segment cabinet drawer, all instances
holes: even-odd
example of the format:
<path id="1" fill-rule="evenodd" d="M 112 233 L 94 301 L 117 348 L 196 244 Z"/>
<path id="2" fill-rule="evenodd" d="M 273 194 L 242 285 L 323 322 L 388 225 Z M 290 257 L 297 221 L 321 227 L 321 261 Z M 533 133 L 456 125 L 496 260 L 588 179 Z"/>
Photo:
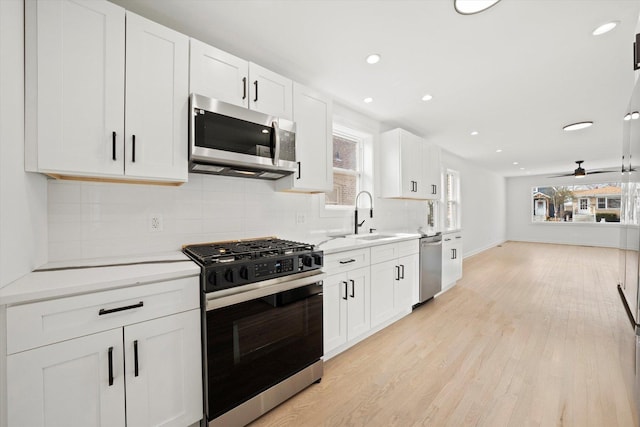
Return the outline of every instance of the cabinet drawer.
<path id="1" fill-rule="evenodd" d="M 390 244 L 375 246 L 371 248 L 371 264 L 375 264 L 387 261 L 398 258 L 398 245 L 399 244 L 395 243 Z"/>
<path id="2" fill-rule="evenodd" d="M 404 241 L 398 243 L 398 257 L 401 257 L 419 253 L 419 239 Z"/>
<path id="3" fill-rule="evenodd" d="M 119 327 L 199 307 L 199 277 L 189 277 L 180 279 L 63 298 L 7 307 L 7 353 L 11 354 L 40 346 Z"/>
<path id="4" fill-rule="evenodd" d="M 359 249 L 361 250 L 356 250 L 327 255 L 325 256 L 324 265 L 324 271 L 328 274 L 334 274 L 368 266 L 370 258 L 370 253 L 369 249 Z"/>

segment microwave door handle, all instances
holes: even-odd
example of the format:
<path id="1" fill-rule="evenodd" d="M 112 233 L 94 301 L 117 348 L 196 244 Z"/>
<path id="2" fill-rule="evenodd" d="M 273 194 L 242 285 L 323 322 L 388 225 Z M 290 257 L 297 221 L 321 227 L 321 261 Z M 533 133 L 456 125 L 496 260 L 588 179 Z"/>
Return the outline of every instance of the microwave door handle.
<path id="1" fill-rule="evenodd" d="M 274 146 L 272 152 L 272 156 L 273 166 L 277 166 L 279 162 L 280 152 L 280 134 L 278 125 L 277 121 L 273 121 L 272 124 L 273 133 L 274 137 Z"/>

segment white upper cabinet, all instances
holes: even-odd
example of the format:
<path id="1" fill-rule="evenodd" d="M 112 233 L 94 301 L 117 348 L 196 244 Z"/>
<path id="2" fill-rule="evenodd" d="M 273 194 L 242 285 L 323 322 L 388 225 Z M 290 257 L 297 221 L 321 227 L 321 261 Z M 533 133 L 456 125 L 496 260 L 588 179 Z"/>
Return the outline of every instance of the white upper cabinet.
<path id="1" fill-rule="evenodd" d="M 426 199 L 437 199 L 439 194 L 440 152 L 438 147 L 432 149 L 433 145 L 428 143 L 421 138 L 402 129 L 395 129 L 381 134 L 381 176 L 382 197 L 391 198 Z"/>
<path id="2" fill-rule="evenodd" d="M 293 108 L 292 104 L 293 94 L 293 81 L 260 66 L 254 63 L 249 63 L 250 91 L 250 109 L 258 111 L 281 118 L 293 120 Z"/>
<path id="3" fill-rule="evenodd" d="M 210 46 L 195 39 L 190 39 L 191 50 L 190 55 L 190 92 L 239 106 L 248 107 L 249 62 L 214 47 Z"/>
<path id="4" fill-rule="evenodd" d="M 153 178 L 160 177 L 170 180 L 187 181 L 188 152 L 187 148 L 188 134 L 188 85 L 189 41 L 188 37 L 127 11 L 126 54 L 126 106 L 125 175 L 134 178 Z"/>
<path id="5" fill-rule="evenodd" d="M 276 189 L 283 191 L 318 192 L 330 192 L 333 188 L 333 172 L 332 155 L 333 151 L 332 134 L 332 99 L 314 90 L 294 82 L 293 89 L 293 118 L 296 124 L 296 157 L 298 164 L 298 172 L 280 179 L 276 183 Z"/>
<path id="6" fill-rule="evenodd" d="M 441 172 L 441 150 L 439 146 L 434 144 L 426 143 L 423 146 L 423 181 L 425 185 L 426 194 L 428 199 L 439 199 L 442 193 Z"/>
<path id="7" fill-rule="evenodd" d="M 113 180 L 137 180 L 171 182 L 187 181 L 187 171 L 188 43 L 187 37 L 130 13 L 108 1 L 28 0 L 25 7 L 26 94 L 25 169 L 60 177 L 83 177 Z"/>
<path id="8" fill-rule="evenodd" d="M 122 176 L 124 172 L 123 154 L 124 132 L 125 60 L 125 9 L 106 1 L 80 2 L 68 0 L 31 1 L 25 3 L 26 23 L 26 166 L 28 170 L 56 174 L 85 175 L 112 177 Z"/>
<path id="9" fill-rule="evenodd" d="M 254 110 L 285 119 L 292 120 L 293 114 L 292 100 L 293 84 L 291 80 L 269 70 L 194 39 L 191 39 L 191 46 L 190 73 L 191 77 L 190 92 Z"/>

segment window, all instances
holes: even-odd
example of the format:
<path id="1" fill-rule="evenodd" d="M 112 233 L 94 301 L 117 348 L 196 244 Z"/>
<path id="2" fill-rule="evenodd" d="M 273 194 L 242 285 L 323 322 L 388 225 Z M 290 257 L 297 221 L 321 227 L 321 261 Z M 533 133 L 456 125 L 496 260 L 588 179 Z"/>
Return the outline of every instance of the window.
<path id="1" fill-rule="evenodd" d="M 609 182 L 605 183 L 546 187 L 533 187 L 532 192 L 532 221 L 537 222 L 587 222 L 598 223 L 621 222 L 621 198 L 622 190 L 621 183 Z"/>
<path id="2" fill-rule="evenodd" d="M 458 172 L 453 170 L 447 170 L 445 178 L 445 185 L 444 200 L 446 212 L 445 219 L 445 227 L 446 231 L 457 230 L 461 228 L 460 211 L 460 189 L 459 182 L 460 180 Z"/>
<path id="3" fill-rule="evenodd" d="M 342 206 L 355 206 L 355 198 L 361 187 L 360 182 L 363 160 L 362 162 L 363 141 L 361 137 L 349 133 L 348 130 L 336 130 L 334 127 L 333 142 L 333 192 L 326 194 L 325 201 L 325 205 Z"/>

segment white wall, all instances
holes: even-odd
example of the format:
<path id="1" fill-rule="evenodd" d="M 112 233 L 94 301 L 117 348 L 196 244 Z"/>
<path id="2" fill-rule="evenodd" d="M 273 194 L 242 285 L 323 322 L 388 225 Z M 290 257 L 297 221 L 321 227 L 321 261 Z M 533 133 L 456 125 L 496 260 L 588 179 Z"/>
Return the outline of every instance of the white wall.
<path id="1" fill-rule="evenodd" d="M 522 177 L 512 177 L 507 179 L 507 236 L 508 240 L 564 244 L 591 246 L 600 246 L 617 248 L 620 241 L 620 224 L 612 223 L 599 224 L 593 223 L 532 223 L 532 187 L 538 187 L 556 185 L 571 185 L 589 183 L 612 182 L 620 182 L 620 173 L 587 175 L 577 183 L 574 177 L 552 178 L 543 175 Z"/>
<path id="2" fill-rule="evenodd" d="M 442 167 L 460 171 L 461 211 L 461 223 L 463 235 L 463 253 L 465 258 L 502 243 L 506 240 L 506 228 L 505 224 L 506 206 L 506 187 L 505 178 L 489 171 L 476 167 L 469 161 L 443 150 L 442 155 Z"/>
<path id="3" fill-rule="evenodd" d="M 22 0 L 0 0 L 0 193 L 0 288 L 25 274 L 46 261 L 47 217 L 46 192 L 46 177 L 24 172 L 24 52 L 23 29 L 24 25 Z"/>

